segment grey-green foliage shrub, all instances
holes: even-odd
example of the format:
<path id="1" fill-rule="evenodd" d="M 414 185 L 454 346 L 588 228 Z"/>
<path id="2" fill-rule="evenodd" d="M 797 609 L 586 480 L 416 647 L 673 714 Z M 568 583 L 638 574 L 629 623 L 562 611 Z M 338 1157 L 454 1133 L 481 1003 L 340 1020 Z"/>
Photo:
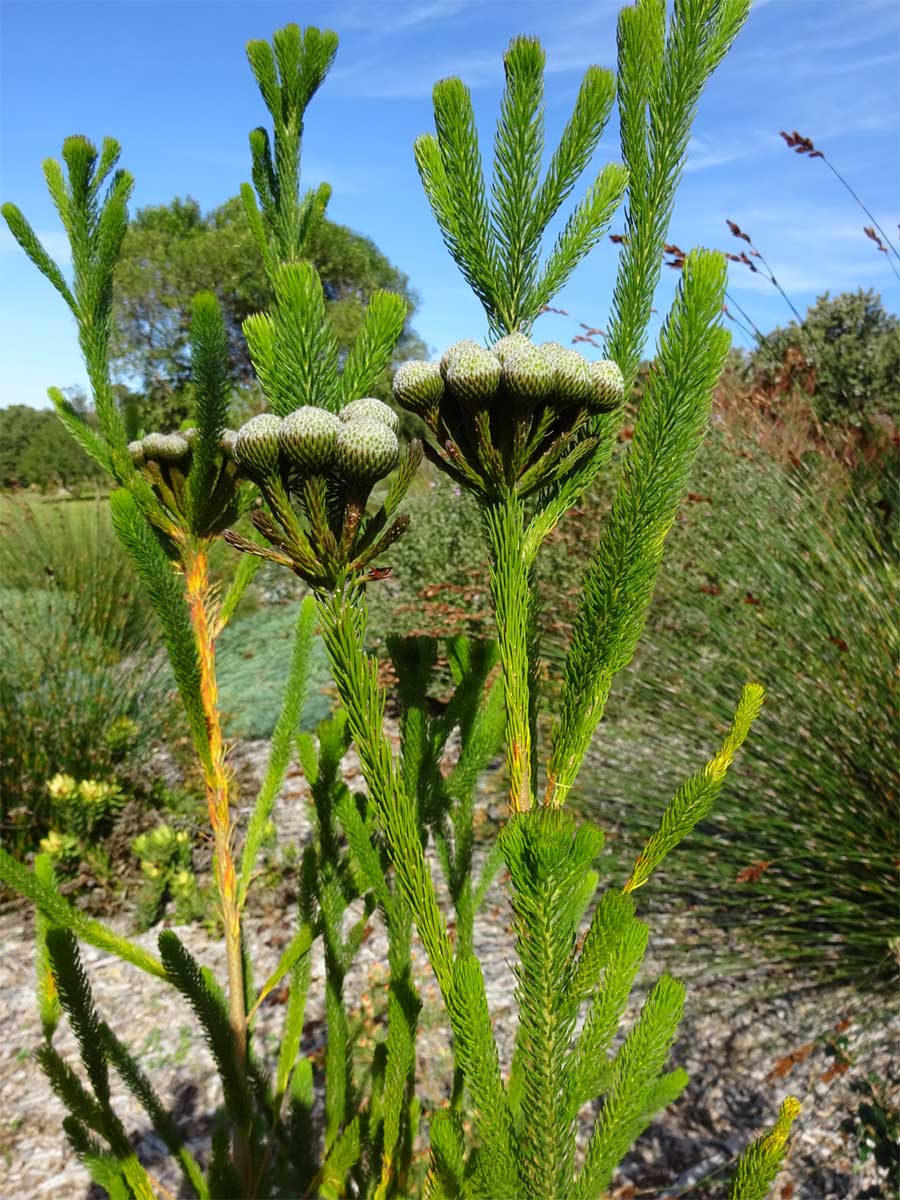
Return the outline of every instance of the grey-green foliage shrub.
<path id="1" fill-rule="evenodd" d="M 242 324 L 268 411 L 229 434 L 227 333 L 214 296 L 197 297 L 192 318 L 192 379 L 198 411 L 193 437 L 156 433 L 129 447 L 108 374 L 111 288 L 133 179 L 117 171 L 101 203 L 97 195 L 119 159 L 118 144 L 70 137 L 44 171 L 72 245 L 72 289 L 14 204 L 2 209 L 17 239 L 76 315 L 101 430 L 95 434 L 52 392 L 62 422 L 120 484 L 111 498 L 116 527 L 155 603 L 206 786 L 228 978 L 227 991 L 168 928 L 158 938 L 158 957 L 86 918 L 60 895 L 46 857 L 31 872 L 0 852 L 2 878 L 38 905 L 40 1065 L 68 1110 L 65 1133 L 94 1178 L 116 1200 L 150 1200 L 154 1187 L 113 1107 L 111 1070 L 139 1100 L 196 1197 L 361 1196 L 387 1200 L 415 1192 L 420 1121 L 417 1038 L 423 991 L 412 954 L 415 928 L 448 1017 L 455 1066 L 446 1104 L 429 1114 L 428 1200 L 593 1200 L 606 1192 L 630 1144 L 685 1086 L 685 1072 L 666 1066 L 684 1004 L 684 986 L 666 974 L 656 980 L 622 1040 L 616 1039 L 649 938 L 632 895 L 711 807 L 762 703 L 762 687 L 746 685 L 718 752 L 679 786 L 623 886 L 603 886 L 594 865 L 604 834 L 563 807 L 617 675 L 632 657 L 643 628 L 661 556 L 709 415 L 710 397 L 730 340 L 720 324 L 726 271 L 720 254 L 692 251 L 660 337 L 628 455 L 583 588 L 543 771 L 536 562 L 542 543 L 608 460 L 642 353 L 672 205 L 701 91 L 747 17 L 747 0 L 681 0 L 669 18 L 662 0 L 642 0 L 619 15 L 619 89 L 623 165 L 607 164 L 577 203 L 545 258 L 542 237 L 595 152 L 616 96 L 612 73 L 591 66 L 542 180 L 544 50 L 530 37 L 509 44 L 489 200 L 468 88 L 457 78 L 434 87 L 435 133 L 415 142 L 425 191 L 451 253 L 484 305 L 494 352 L 463 342 L 440 363 L 411 365 L 393 380 L 397 401 L 423 417 L 430 460 L 476 500 L 488 549 L 497 643 L 454 637 L 442 648 L 455 688 L 443 706 L 429 702 L 439 647 L 433 638 L 389 638 L 400 708 L 399 754 L 384 722 L 387 695 L 368 645 L 368 592 L 384 580 L 383 560 L 409 523 L 399 509 L 424 454 L 421 442 L 400 453 L 395 412 L 366 393 L 390 360 L 406 314 L 402 300 L 382 291 L 371 298 L 361 331 L 343 362 L 321 284 L 303 251 L 329 197 L 327 185 L 300 196 L 299 157 L 304 113 L 338 49 L 335 34 L 289 26 L 247 51 L 274 128 L 251 132 L 252 178 L 241 197 L 276 303 Z M 273 734 L 269 766 L 241 839 L 234 837 L 233 786 L 217 691 L 215 645 L 261 558 L 291 571 L 313 589 L 300 608 L 285 697 Z M 192 1009 L 215 1061 L 222 1090 L 207 1170 L 192 1155 L 140 1066 L 97 1012 L 75 935 L 169 984 Z M 244 936 L 245 907 L 281 784 L 295 744 L 311 794 L 314 823 L 302 860 L 296 931 L 257 992 Z M 594 367 L 561 346 L 534 347 L 527 335 L 537 315 L 602 236 L 627 190 L 627 237 L 614 292 L 606 361 Z M 473 923 L 501 862 L 514 918 L 517 1018 L 511 1062 L 501 1064 Z M 388 997 L 385 1031 L 366 1062 L 350 1053 L 355 1003 L 347 981 L 376 911 L 387 935 Z M 473 852 L 476 781 L 505 741 L 509 817 L 478 873 Z M 778 1170 L 798 1103 L 788 1101 L 772 1131 L 748 1149 L 731 1188 L 735 1200 L 763 1196 Z M 317 618 L 342 708 L 311 736 L 297 736 Z M 314 941 L 324 948 L 325 1049 L 322 1067 L 302 1050 Z M 282 982 L 289 987 L 274 1071 L 254 1028 L 258 1008 Z M 211 582 L 209 548 L 218 533 L 246 556 L 225 595 Z M 52 1040 L 63 1012 L 77 1039 L 85 1083 L 60 1055 Z M 367 791 L 351 795 L 340 766 L 352 742 Z M 439 905 L 433 843 L 453 912 Z M 254 536 L 227 528 L 249 510 Z"/>
<path id="2" fill-rule="evenodd" d="M 801 325 L 796 322 L 768 333 L 763 344 L 750 358 L 761 381 L 773 380 L 790 361 L 800 378 L 811 380 L 811 397 L 820 421 L 861 425 L 882 413 L 896 422 L 900 419 L 900 318 L 887 310 L 877 292 L 860 290 L 832 295 L 826 292 L 809 309 Z"/>
<path id="3" fill-rule="evenodd" d="M 692 502 L 674 532 L 642 649 L 622 691 L 614 725 L 598 741 L 595 754 L 616 782 L 604 801 L 591 801 L 591 776 L 582 799 L 636 845 L 654 823 L 657 798 L 695 753 L 683 730 L 728 720 L 722 689 L 737 674 L 765 680 L 769 699 L 747 750 L 745 769 L 696 832 L 690 873 L 668 870 L 658 900 L 676 898 L 728 928 L 746 951 L 754 942 L 779 963 L 802 965 L 802 979 L 868 985 L 876 976 L 889 981 L 897 972 L 896 862 L 900 856 L 900 689 L 897 674 L 900 652 L 896 607 L 900 570 L 900 547 L 852 492 L 852 479 L 812 458 L 796 469 L 783 466 L 752 445 L 719 433 L 709 437 L 694 469 Z M 660 737 L 669 751 L 659 755 Z"/>

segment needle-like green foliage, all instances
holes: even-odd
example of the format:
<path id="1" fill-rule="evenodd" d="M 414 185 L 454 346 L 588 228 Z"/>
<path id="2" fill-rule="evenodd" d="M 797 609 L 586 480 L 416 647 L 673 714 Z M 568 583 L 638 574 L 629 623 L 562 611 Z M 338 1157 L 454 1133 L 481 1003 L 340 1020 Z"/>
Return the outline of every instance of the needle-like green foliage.
<path id="1" fill-rule="evenodd" d="M 623 195 L 627 176 L 616 163 L 605 166 L 568 220 L 541 270 L 538 256 L 546 229 L 588 164 L 609 116 L 615 91 L 612 74 L 592 65 L 584 77 L 574 109 L 542 183 L 544 52 L 536 38 L 514 38 L 504 57 L 506 84 L 494 141 L 494 170 L 489 203 L 469 90 L 458 78 L 444 79 L 434 87 L 435 135 L 423 135 L 416 141 L 415 156 L 423 185 L 448 248 L 483 305 L 494 335 L 529 329 L 542 308 L 603 235 Z"/>
<path id="2" fill-rule="evenodd" d="M 748 684 L 744 688 L 729 732 L 721 748 L 700 772 L 692 776 L 678 790 L 664 811 L 657 829 L 648 840 L 637 860 L 625 888 L 626 891 L 632 891 L 644 885 L 665 856 L 687 836 L 695 826 L 707 816 L 723 786 L 726 773 L 736 751 L 743 743 L 762 707 L 764 691 L 760 685 Z"/>
<path id="3" fill-rule="evenodd" d="M 799 1102 L 792 1096 L 784 1100 L 773 1128 L 754 1142 L 740 1158 L 729 1191 L 729 1200 L 764 1200 L 777 1175 L 786 1153 L 791 1126 L 800 1112 Z"/>
<path id="4" fill-rule="evenodd" d="M 233 1119 L 242 1124 L 248 1120 L 252 1109 L 248 1080 L 237 1072 L 232 1045 L 232 1032 L 229 1023 L 227 1010 L 219 991 L 173 931 L 166 930 L 159 934 L 159 949 L 168 977 L 194 1010 L 217 1066 L 227 1107 Z"/>
<path id="5" fill-rule="evenodd" d="M 638 0 L 620 11 L 618 26 L 618 100 L 623 160 L 628 170 L 625 241 L 619 263 L 605 353 L 620 365 L 628 392 L 632 386 L 640 364 L 650 312 L 663 261 L 662 254 L 679 180 L 684 166 L 692 123 L 703 88 L 745 22 L 751 0 L 686 0 L 676 6 L 667 26 L 665 0 Z"/>
<path id="6" fill-rule="evenodd" d="M 304 248 L 323 213 L 332 189 L 325 183 L 299 200 L 301 143 L 306 109 L 331 67 L 339 44 L 335 33 L 311 27 L 302 30 L 294 23 L 276 32 L 271 45 L 262 39 L 249 42 L 246 54 L 273 123 L 274 147 L 265 127 L 257 127 L 250 135 L 254 185 L 259 208 L 249 185 L 243 185 L 241 192 L 247 214 L 265 264 L 272 274 L 278 263 L 299 262 Z"/>
<path id="7" fill-rule="evenodd" d="M 720 326 L 726 267 L 720 254 L 693 251 L 687 258 L 679 290 L 659 340 L 657 358 L 644 395 L 620 483 L 594 559 L 584 580 L 582 603 L 577 616 L 566 663 L 565 681 L 548 770 L 548 796 L 555 802 L 562 801 L 576 777 L 588 745 L 601 718 L 614 676 L 630 661 L 642 631 L 662 555 L 665 536 L 671 526 L 709 417 L 712 391 L 726 356 L 730 337 Z"/>
<path id="8" fill-rule="evenodd" d="M 127 437 L 110 380 L 108 351 L 112 305 L 113 275 L 127 226 L 127 204 L 135 183 L 129 172 L 116 168 L 121 146 L 113 139 L 105 138 L 100 153 L 86 137 L 78 135 L 65 139 L 62 151 L 63 164 L 50 158 L 43 163 L 47 187 L 67 235 L 71 251 L 73 283 L 70 289 L 60 267 L 55 263 L 18 207 L 8 202 L 1 208 L 9 229 L 28 256 L 62 296 L 76 320 L 80 344 L 90 383 L 102 441 L 88 431 L 86 423 L 56 391 L 50 395 L 65 424 L 88 453 L 122 483 L 132 472 L 125 449 Z M 100 193 L 109 178 L 105 193 Z"/>

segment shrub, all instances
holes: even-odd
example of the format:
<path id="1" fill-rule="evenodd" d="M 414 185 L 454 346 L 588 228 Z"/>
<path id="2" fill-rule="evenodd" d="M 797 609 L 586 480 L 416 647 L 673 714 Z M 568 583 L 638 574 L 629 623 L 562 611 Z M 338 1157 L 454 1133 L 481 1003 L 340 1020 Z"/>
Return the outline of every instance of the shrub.
<path id="1" fill-rule="evenodd" d="M 208 907 L 210 898 L 206 890 L 200 888 L 193 871 L 190 836 L 185 829 L 174 830 L 169 824 L 161 823 L 152 830 L 138 836 L 132 843 L 132 852 L 139 860 L 144 882 L 137 897 L 136 914 L 138 929 L 146 930 L 159 920 L 168 902 L 172 902 L 174 916 L 177 923 L 185 923 L 203 916 Z"/>
<path id="2" fill-rule="evenodd" d="M 262 606 L 249 612 L 239 614 L 222 634 L 219 659 L 219 680 L 221 701 L 229 737 L 266 738 L 271 736 L 279 714 L 281 696 L 287 683 L 296 621 L 296 605 L 276 604 Z M 302 729 L 313 729 L 332 707 L 330 680 L 323 650 L 316 640 L 310 664 L 310 688 L 301 719 Z"/>
<path id="3" fill-rule="evenodd" d="M 896 423 L 900 418 L 900 318 L 886 311 L 877 293 L 860 290 L 832 297 L 827 292 L 810 307 L 802 324 L 794 322 L 767 335 L 764 344 L 750 358 L 759 382 L 771 388 L 788 363 L 809 392 L 821 422 L 860 425 L 881 413 Z"/>
<path id="4" fill-rule="evenodd" d="M 53 485 L 69 487 L 101 478 L 102 472 L 94 461 L 67 435 L 52 411 L 35 409 L 22 405 L 13 405 L 0 410 L 0 489 L 14 485 L 47 488 Z"/>

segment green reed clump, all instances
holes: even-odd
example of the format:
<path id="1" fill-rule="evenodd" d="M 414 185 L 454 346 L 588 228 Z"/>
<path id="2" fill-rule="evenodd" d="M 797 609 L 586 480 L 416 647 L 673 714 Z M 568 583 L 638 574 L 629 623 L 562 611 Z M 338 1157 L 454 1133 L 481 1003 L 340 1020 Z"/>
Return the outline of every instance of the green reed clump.
<path id="1" fill-rule="evenodd" d="M 666 871 L 665 903 L 677 898 L 731 930 L 741 944 L 760 943 L 778 962 L 802 968 L 802 979 L 868 985 L 874 976 L 890 979 L 897 974 L 900 760 L 900 636 L 896 619 L 900 548 L 876 513 L 858 500 L 850 479 L 810 454 L 797 468 L 780 465 L 765 451 L 721 433 L 710 438 L 699 458 L 684 521 L 671 535 L 672 556 L 665 565 L 639 660 L 621 695 L 620 720 L 597 741 L 596 752 L 613 784 L 592 809 L 617 822 L 633 841 L 651 825 L 662 779 L 686 764 L 695 752 L 682 730 L 729 719 L 721 687 L 736 674 L 766 680 L 768 701 L 747 751 L 746 768 L 696 832 L 691 872 Z M 668 747 L 663 771 L 655 748 L 661 736 Z"/>

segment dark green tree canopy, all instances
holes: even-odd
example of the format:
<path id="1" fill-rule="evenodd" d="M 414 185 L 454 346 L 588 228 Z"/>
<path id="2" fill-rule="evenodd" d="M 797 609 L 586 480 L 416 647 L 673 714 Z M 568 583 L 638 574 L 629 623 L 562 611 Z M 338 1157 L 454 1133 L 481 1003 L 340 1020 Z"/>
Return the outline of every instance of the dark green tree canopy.
<path id="1" fill-rule="evenodd" d="M 271 306 L 270 288 L 239 197 L 235 197 L 205 215 L 191 198 L 139 210 L 129 226 L 116 276 L 113 364 L 119 378 L 130 382 L 144 397 L 140 419 L 147 428 L 178 424 L 189 411 L 190 343 L 191 304 L 198 291 L 213 291 L 223 307 L 236 386 L 249 388 L 255 379 L 240 325 L 245 318 Z M 360 329 L 369 297 L 378 287 L 400 293 L 410 306 L 407 322 L 397 350 L 397 361 L 422 353 L 424 348 L 410 325 L 418 301 L 405 275 L 389 261 L 372 241 L 345 227 L 323 218 L 309 245 L 309 259 L 321 276 L 327 305 L 342 351 L 346 351 Z M 387 375 L 376 392 L 386 398 L 391 394 Z"/>
<path id="2" fill-rule="evenodd" d="M 766 338 L 765 345 L 753 355 L 753 365 L 764 379 L 773 378 L 793 350 L 813 369 L 812 396 L 820 420 L 859 424 L 878 414 L 885 414 L 895 422 L 900 421 L 900 318 L 885 309 L 879 294 L 861 289 L 832 296 L 826 292 L 808 310 L 802 325 L 793 322 L 786 327 L 776 328 Z"/>
<path id="3" fill-rule="evenodd" d="M 86 480 L 99 478 L 102 473 L 99 468 L 69 436 L 52 409 L 35 409 L 25 405 L 13 405 L 0 411 L 0 489 L 16 486 L 36 486 L 43 489 L 55 484 L 68 487 Z M 77 407 L 79 397 L 72 397 Z"/>

